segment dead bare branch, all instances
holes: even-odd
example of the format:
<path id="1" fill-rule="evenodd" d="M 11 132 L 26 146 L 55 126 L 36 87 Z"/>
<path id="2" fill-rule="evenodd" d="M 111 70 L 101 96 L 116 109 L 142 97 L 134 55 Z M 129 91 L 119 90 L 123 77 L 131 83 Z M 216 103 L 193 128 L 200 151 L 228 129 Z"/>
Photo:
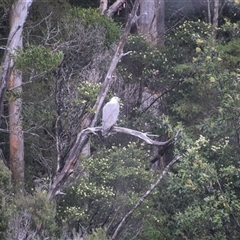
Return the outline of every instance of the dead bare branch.
<path id="1" fill-rule="evenodd" d="M 157 182 L 153 183 L 143 196 L 139 199 L 133 208 L 126 214 L 118 225 L 111 239 L 114 240 L 118 236 L 119 232 L 122 227 L 130 217 L 133 213 L 141 204 L 150 194 L 157 186 L 163 178 L 168 172 L 171 166 L 177 161 L 181 159 L 181 156 L 176 156 L 164 169 L 160 176 L 159 177 L 156 181 Z"/>
<path id="2" fill-rule="evenodd" d="M 106 15 L 110 17 L 116 12 L 118 11 L 125 2 L 127 0 L 116 0 L 105 12 Z"/>
<path id="3" fill-rule="evenodd" d="M 73 169 L 80 154 L 80 152 L 86 144 L 88 142 L 89 134 L 96 134 L 95 132 L 101 131 L 103 127 L 89 127 L 85 129 L 84 129 L 79 133 L 78 133 L 76 141 L 72 149 L 70 150 L 68 158 L 68 162 L 66 163 L 65 164 L 63 168 L 58 174 L 55 178 L 53 183 L 51 186 L 49 193 L 49 199 L 51 199 L 56 196 L 58 192 L 60 187 L 68 177 L 73 171 Z M 143 140 L 147 143 L 152 145 L 163 146 L 175 141 L 181 132 L 181 130 L 178 130 L 174 137 L 165 142 L 161 142 L 153 140 L 148 137 L 149 133 L 144 133 L 131 129 L 120 127 L 113 127 L 112 130 L 114 132 L 129 134 L 139 138 Z"/>
<path id="4" fill-rule="evenodd" d="M 103 83 L 97 99 L 93 109 L 94 114 L 90 114 L 85 123 L 85 128 L 90 127 L 94 127 L 97 121 L 98 117 L 100 111 L 105 98 L 110 87 L 114 79 L 112 77 L 118 63 L 121 58 L 123 53 L 123 49 L 125 44 L 136 14 L 139 7 L 139 0 L 136 0 L 134 4 L 133 8 L 129 16 L 129 19 L 126 25 L 115 53 L 110 64 L 109 68 Z M 81 131 L 77 136 L 75 142 L 64 160 L 64 165 L 62 169 L 56 175 L 50 187 L 49 194 L 49 199 L 53 199 L 56 195 L 57 191 L 60 187 L 66 180 L 71 173 L 76 163 L 79 158 L 82 151 L 88 141 L 88 134 L 84 134 L 83 135 Z"/>
<path id="5" fill-rule="evenodd" d="M 118 127 L 114 126 L 111 131 L 111 132 L 122 133 L 134 136 L 143 140 L 147 143 L 151 145 L 162 146 L 168 145 L 170 143 L 176 140 L 179 135 L 181 132 L 181 130 L 178 130 L 174 137 L 166 141 L 162 142 L 157 141 L 150 138 L 148 137 L 151 136 L 156 136 L 149 133 L 145 133 L 135 130 L 127 128 L 122 127 Z M 80 134 L 89 134 L 91 133 L 96 134 L 95 132 L 101 131 L 102 127 L 90 127 L 83 130 L 82 130 Z"/>
<path id="6" fill-rule="evenodd" d="M 122 56 L 125 56 L 132 53 L 132 51 L 129 51 L 125 53 L 122 53 Z"/>

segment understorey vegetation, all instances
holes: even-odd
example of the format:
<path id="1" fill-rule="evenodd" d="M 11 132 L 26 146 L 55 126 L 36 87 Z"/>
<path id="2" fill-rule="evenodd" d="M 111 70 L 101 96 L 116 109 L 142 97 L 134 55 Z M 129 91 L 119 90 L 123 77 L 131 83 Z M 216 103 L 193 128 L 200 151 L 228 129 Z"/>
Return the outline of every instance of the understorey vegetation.
<path id="1" fill-rule="evenodd" d="M 8 54 L 8 39 L 11 26 L 9 22 L 13 1 L 7 0 L 0 3 L 0 57 L 3 63 L 8 55 L 13 64 L 10 80 L 22 76 L 21 92 L 18 85 L 4 89 L 3 106 L 0 124 L 0 238 L 9 240 L 32 239 L 82 239 L 86 240 L 135 239 L 143 240 L 168 239 L 238 239 L 240 235 L 240 133 L 240 42 L 239 38 L 240 16 L 240 1 L 216 0 L 202 1 L 201 7 L 194 1 L 181 1 L 181 7 L 173 0 L 165 1 L 163 18 L 158 17 L 160 22 L 157 35 L 138 18 L 131 15 L 132 10 L 140 14 L 146 7 L 137 1 L 109 1 L 106 9 L 96 1 L 71 1 L 33 2 L 23 28 L 23 46 L 17 47 L 13 53 Z M 101 134 L 101 108 L 113 95 L 120 98 L 120 114 L 116 125 L 105 138 Z M 12 149 L 17 149 L 17 143 L 13 142 L 12 117 L 17 111 L 10 112 L 11 104 L 15 104 L 21 113 L 16 125 L 24 145 L 23 165 L 14 164 Z M 122 3 L 113 12 L 116 2 Z M 78 153 L 78 140 L 82 147 Z M 0 73 L 4 75 L 3 64 Z"/>

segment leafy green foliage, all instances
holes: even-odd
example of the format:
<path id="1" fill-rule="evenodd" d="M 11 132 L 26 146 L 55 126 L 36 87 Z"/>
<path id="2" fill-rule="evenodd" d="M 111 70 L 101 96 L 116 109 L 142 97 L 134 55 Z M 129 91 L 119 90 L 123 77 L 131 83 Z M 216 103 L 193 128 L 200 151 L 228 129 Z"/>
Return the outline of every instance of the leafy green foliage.
<path id="1" fill-rule="evenodd" d="M 175 28 L 166 38 L 166 46 L 160 48 L 152 46 L 141 36 L 130 36 L 124 51 L 133 51 L 123 58 L 118 70 L 127 84 L 139 84 L 140 89 L 146 87 L 158 94 L 165 90 L 167 103 L 164 109 L 165 115 L 153 115 L 150 110 L 145 112 L 137 106 L 121 124 L 140 130 L 147 130 L 167 139 L 176 131 L 171 125 L 180 125 L 184 130 L 176 143 L 170 147 L 168 156 L 181 155 L 182 159 L 158 188 L 137 210 L 122 232 L 121 239 L 132 239 L 137 231 L 140 239 L 238 239 L 240 218 L 239 189 L 240 178 L 239 165 L 239 117 L 240 113 L 239 64 L 240 42 L 236 39 L 239 35 L 239 22 L 231 23 L 229 19 L 224 19 L 225 23 L 218 30 L 218 39 L 212 39 L 212 26 L 200 21 L 187 21 Z M 23 102 L 24 124 L 26 152 L 25 156 L 27 183 L 32 182 L 32 175 L 39 175 L 42 180 L 46 175 L 51 176 L 55 168 L 57 156 L 63 161 L 75 139 L 83 116 L 90 110 L 99 90 L 101 81 L 106 71 L 112 53 L 110 48 L 119 37 L 121 28 L 110 19 L 100 15 L 98 10 L 90 9 L 71 8 L 64 4 L 56 10 L 53 1 L 45 11 L 42 4 L 33 6 L 36 16 L 30 15 L 28 26 L 31 31 L 26 38 L 30 41 L 24 51 L 18 50 L 15 60 L 16 68 L 23 71 L 24 79 L 34 79 L 34 84 L 24 85 Z M 0 237 L 8 236 L 10 240 L 25 228 L 32 237 L 37 232 L 40 239 L 57 237 L 61 232 L 57 227 L 64 225 L 74 237 L 79 235 L 81 227 L 91 233 L 87 239 L 105 239 L 112 234 L 120 220 L 148 188 L 154 179 L 153 173 L 144 170 L 149 165 L 147 148 L 138 143 L 125 144 L 129 140 L 123 136 L 111 137 L 105 143 L 111 146 L 100 149 L 101 142 L 92 146 L 92 156 L 79 163 L 81 170 L 77 179 L 70 179 L 74 184 L 65 191 L 66 195 L 58 197 L 57 216 L 54 203 L 49 202 L 45 192 L 37 190 L 30 194 L 7 197 L 10 188 L 8 172 L 0 167 L 0 198 L 2 202 L 0 210 Z M 144 226 L 142 235 L 138 230 Z M 33 22 L 44 18 L 44 22 Z M 115 141 L 125 143 L 113 145 Z M 55 142 L 59 143 L 57 152 Z"/>
<path id="2" fill-rule="evenodd" d="M 174 46 L 179 45 L 177 46 L 182 47 L 186 48 L 186 44 L 190 49 L 195 46 L 195 42 L 197 38 L 205 39 L 209 38 L 212 34 L 212 29 L 211 25 L 202 21 L 198 20 L 199 21 L 186 21 L 174 29 L 171 34 L 168 35 L 167 38 L 168 41 L 167 44 L 174 44 Z"/>
<path id="3" fill-rule="evenodd" d="M 99 26 L 103 27 L 104 31 L 106 32 L 106 44 L 109 45 L 118 40 L 120 36 L 121 30 L 120 26 L 110 18 L 104 15 L 101 15 L 99 10 L 98 9 L 88 8 L 87 9 L 83 8 L 79 8 L 73 7 L 70 11 L 68 15 L 69 21 L 74 21 L 74 19 L 79 18 L 81 22 L 86 28 L 92 26 L 94 26 L 94 28 L 99 28 Z"/>
<path id="4" fill-rule="evenodd" d="M 74 6 L 79 6 L 83 8 L 95 7 L 95 8 L 99 7 L 99 1 L 95 0 L 92 1 L 84 0 L 80 2 L 77 0 L 69 0 L 69 3 Z"/>
<path id="5" fill-rule="evenodd" d="M 178 192 L 181 188 L 181 194 L 184 194 L 184 198 L 187 198 L 187 205 L 182 207 L 182 212 L 177 212 L 174 218 L 178 225 L 177 235 L 179 233 L 182 237 L 186 236 L 192 239 L 202 239 L 206 238 L 213 239 L 225 238 L 231 230 L 231 236 L 237 236 L 237 221 L 239 210 L 239 203 L 235 200 L 237 199 L 233 189 L 228 188 L 222 174 L 226 169 L 216 161 L 216 149 L 220 149 L 227 148 L 227 143 L 223 145 L 219 143 L 219 146 L 212 145 L 210 141 L 201 135 L 200 137 L 194 144 L 185 143 L 186 152 L 184 156 L 185 160 L 178 165 L 178 174 L 174 176 L 174 177 L 179 184 L 170 186 L 170 189 L 175 188 Z M 230 166 L 231 171 L 235 173 L 236 181 L 240 176 L 238 171 L 234 166 Z"/>
<path id="6" fill-rule="evenodd" d="M 88 240 L 99 240 L 99 239 L 103 240 L 107 240 L 109 239 L 106 235 L 106 231 L 104 229 L 100 228 L 99 228 L 95 230 L 94 230 L 92 235 L 89 235 L 87 239 Z"/>
<path id="7" fill-rule="evenodd" d="M 18 62 L 22 68 L 24 76 L 24 81 L 29 84 L 23 85 L 23 101 L 24 127 L 26 131 L 30 130 L 32 134 L 25 135 L 26 149 L 25 154 L 27 183 L 32 185 L 34 181 L 28 180 L 34 172 L 34 176 L 45 177 L 54 172 L 56 165 L 56 133 L 59 137 L 60 149 L 61 157 L 65 156 L 70 147 L 69 143 L 73 142 L 80 125 L 82 117 L 88 112 L 90 112 L 100 86 L 97 82 L 101 80 L 101 76 L 98 78 L 91 74 L 99 69 L 104 73 L 110 54 L 106 48 L 105 40 L 106 38 L 104 27 L 96 24 L 95 27 L 91 24 L 84 26 L 80 17 L 68 13 L 74 10 L 67 8 L 61 18 L 65 21 L 58 21 L 57 30 L 52 18 L 46 18 L 46 22 L 37 23 L 38 34 L 41 36 L 37 39 L 30 35 L 26 51 L 21 52 Z M 61 65 L 55 60 L 57 52 L 61 57 Z M 48 39 L 48 41 L 41 42 L 40 39 Z M 45 23 L 50 27 L 46 29 Z M 41 72 L 44 70 L 51 70 L 47 72 Z M 51 65 L 52 69 L 47 69 Z M 94 83 L 90 83 L 91 79 Z M 48 57 L 46 60 L 45 55 Z M 95 61 L 100 58 L 101 60 Z"/>
<path id="8" fill-rule="evenodd" d="M 239 0 L 236 0 L 232 1 L 228 1 L 226 2 L 226 6 L 223 10 L 224 21 L 227 17 L 228 21 L 234 22 L 232 23 L 237 23 L 235 22 L 239 21 L 240 17 L 239 8 Z"/>
<path id="9" fill-rule="evenodd" d="M 158 196 L 165 205 L 159 208 L 166 213 L 163 218 L 160 214 L 155 216 L 166 231 L 162 239 L 225 239 L 230 235 L 234 240 L 238 235 L 239 207 L 239 189 L 237 184 L 239 180 L 238 161 L 239 148 L 237 138 L 238 134 L 239 98 L 238 79 L 237 74 L 238 60 L 236 52 L 238 52 L 238 41 L 231 41 L 227 44 L 221 45 L 195 32 L 194 38 L 190 38 L 191 53 L 184 63 L 179 57 L 180 64 L 175 65 L 173 70 L 184 79 L 176 91 L 168 99 L 168 104 L 172 106 L 170 114 L 172 122 L 181 121 L 191 137 L 183 133 L 175 149 L 176 153 L 183 156 L 183 160 L 175 168 L 168 181 L 167 190 L 160 188 L 160 195 L 165 197 Z M 151 230 L 146 229 L 145 234 L 150 234 Z M 166 201 L 171 197 L 172 204 Z"/>
<path id="10" fill-rule="evenodd" d="M 78 99 L 76 101 L 81 104 L 86 104 L 84 103 L 89 102 L 96 99 L 101 86 L 101 84 L 99 83 L 91 83 L 87 81 L 83 82 L 82 83 L 77 89 L 79 93 L 81 99 L 82 100 Z"/>
<path id="11" fill-rule="evenodd" d="M 43 46 L 38 46 L 30 45 L 22 49 L 17 50 L 17 54 L 15 60 L 15 65 L 16 69 L 20 70 L 25 71 L 33 69 L 36 73 L 40 73 L 52 69 L 56 68 L 60 64 L 63 59 L 63 52 L 61 51 L 54 52 L 50 49 Z"/>
<path id="12" fill-rule="evenodd" d="M 48 200 L 47 196 L 47 192 L 42 191 L 37 189 L 31 194 L 20 194 L 13 196 L 12 203 L 9 207 L 10 207 L 12 211 L 9 223 L 8 239 L 17 239 L 19 235 L 24 233 L 28 235 L 33 237 L 37 232 L 39 237 L 43 238 L 46 236 L 54 238 L 56 235 L 58 229 L 56 223 L 55 218 L 56 212 L 55 203 Z"/>
<path id="13" fill-rule="evenodd" d="M 7 196 L 10 192 L 11 188 L 11 176 L 10 171 L 4 164 L 1 158 L 0 161 L 0 238 L 4 238 L 8 224 L 7 225 L 9 218 L 9 211 L 6 210 L 6 206 Z"/>
<path id="14" fill-rule="evenodd" d="M 240 22 L 238 21 L 235 23 L 231 23 L 229 19 L 228 18 L 224 18 L 224 22 L 225 22 L 218 31 L 218 40 L 223 43 L 223 44 L 228 42 L 235 38 L 239 38 L 239 33 L 237 29 L 239 29 Z"/>
<path id="15" fill-rule="evenodd" d="M 225 45 L 218 45 L 218 50 L 221 54 L 222 58 L 226 68 L 227 68 L 234 71 L 237 67 L 238 68 L 240 61 L 240 56 L 239 58 L 240 52 L 240 40 L 238 39 L 233 39 Z"/>
<path id="16" fill-rule="evenodd" d="M 195 22 L 193 21 L 186 21 L 182 24 L 175 28 L 166 37 L 166 45 L 168 49 L 169 58 L 171 58 L 169 60 L 173 65 L 185 63 L 187 62 L 193 57 L 194 51 L 197 45 L 196 42 L 197 39 L 207 39 L 211 38 L 212 34 L 212 29 L 211 25 L 199 20 Z"/>
<path id="17" fill-rule="evenodd" d="M 166 36 L 166 48 L 158 48 L 153 46 L 141 36 L 137 36 L 133 35 L 129 37 L 128 41 L 125 47 L 125 52 L 132 51 L 129 55 L 123 58 L 119 67 L 120 72 L 126 82 L 141 82 L 146 86 L 155 89 L 162 86 L 166 87 L 174 82 L 176 78 L 186 76 L 193 74 L 193 70 L 185 63 L 189 60 L 192 60 L 192 56 L 194 55 L 194 51 L 197 45 L 196 41 L 202 39 L 209 39 L 212 34 L 212 29 L 210 25 L 200 21 L 195 22 L 191 21 L 186 21 L 181 25 L 174 29 L 170 34 Z"/>
<path id="18" fill-rule="evenodd" d="M 240 208 L 236 188 L 239 180 L 240 174 L 239 170 L 231 164 L 226 168 L 218 164 L 216 149 L 227 149 L 229 144 L 222 145 L 220 142 L 218 146 L 212 144 L 209 138 L 201 136 L 193 142 L 183 131 L 181 138 L 178 142 L 175 150 L 176 154 L 180 154 L 184 157 L 181 162 L 175 165 L 174 170 L 161 186 L 160 185 L 157 192 L 151 196 L 154 210 L 147 212 L 152 215 L 147 220 L 147 226 L 141 239 L 153 239 L 156 237 L 160 239 L 225 239 L 230 235 L 235 239 L 238 235 L 238 225 Z M 224 176 L 226 173 L 229 177 L 227 181 Z M 232 185 L 229 189 L 229 180 Z"/>
<path id="19" fill-rule="evenodd" d="M 159 49 L 151 45 L 143 36 L 132 35 L 128 37 L 128 41 L 125 47 L 125 52 L 130 51 L 132 52 L 123 58 L 118 68 L 126 83 L 133 83 L 140 82 L 146 86 L 150 88 L 155 89 L 159 86 L 161 86 L 163 82 L 163 78 L 169 78 L 170 82 L 172 80 L 172 76 L 169 76 L 169 70 L 170 68 L 168 60 L 168 56 L 164 49 Z"/>
<path id="20" fill-rule="evenodd" d="M 0 186 L 1 192 L 9 191 L 11 187 L 10 188 L 11 182 L 11 175 L 10 171 L 4 164 L 2 159 L 0 159 L 1 160 L 0 163 Z"/>
<path id="21" fill-rule="evenodd" d="M 81 222 L 82 226 L 89 229 L 107 225 L 115 218 L 120 219 L 124 212 L 135 203 L 139 196 L 150 184 L 152 177 L 152 173 L 145 170 L 145 163 L 144 161 L 147 155 L 143 148 L 135 143 L 129 143 L 127 147 L 121 146 L 113 146 L 109 149 L 103 149 L 94 157 L 87 159 L 83 162 L 84 172 L 85 177 L 82 177 L 81 181 L 72 187 L 67 193 L 66 197 L 62 198 L 59 207 L 59 215 L 60 219 L 70 226 L 75 226 L 77 222 Z"/>

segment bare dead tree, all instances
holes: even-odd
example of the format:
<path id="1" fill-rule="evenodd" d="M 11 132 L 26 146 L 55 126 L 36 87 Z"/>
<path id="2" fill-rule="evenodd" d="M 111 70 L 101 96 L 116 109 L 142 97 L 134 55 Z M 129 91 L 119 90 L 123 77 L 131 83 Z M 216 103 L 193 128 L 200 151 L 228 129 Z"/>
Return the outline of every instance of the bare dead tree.
<path id="1" fill-rule="evenodd" d="M 112 133 L 121 133 L 137 137 L 137 138 L 141 139 L 147 143 L 147 144 L 159 146 L 164 146 L 169 144 L 177 139 L 181 132 L 181 130 L 178 130 L 176 134 L 171 138 L 168 140 L 163 142 L 161 141 L 157 141 L 150 138 L 151 137 L 157 137 L 159 136 L 148 133 L 145 133 L 131 129 L 127 128 L 114 126 L 111 130 Z M 102 127 L 89 127 L 84 129 L 78 134 L 78 138 L 81 138 L 82 135 L 96 134 L 96 132 L 98 132 L 102 130 Z"/>
<path id="2" fill-rule="evenodd" d="M 105 98 L 110 87 L 114 79 L 112 76 L 120 59 L 124 56 L 123 49 L 125 44 L 132 25 L 135 21 L 137 12 L 139 5 L 139 0 L 136 0 L 133 7 L 126 25 L 115 53 L 110 64 L 109 68 L 103 83 L 97 99 L 93 109 L 94 114 L 89 114 L 86 118 L 84 122 L 84 128 L 90 127 L 94 127 L 97 121 L 99 113 Z M 69 175 L 73 172 L 73 169 L 84 147 L 88 141 L 88 135 L 84 134 L 78 134 L 76 140 L 65 159 L 64 163 L 65 163 L 61 171 L 57 173 L 50 187 L 49 192 L 49 199 L 53 199 L 55 197 L 61 186 L 67 179 Z"/>

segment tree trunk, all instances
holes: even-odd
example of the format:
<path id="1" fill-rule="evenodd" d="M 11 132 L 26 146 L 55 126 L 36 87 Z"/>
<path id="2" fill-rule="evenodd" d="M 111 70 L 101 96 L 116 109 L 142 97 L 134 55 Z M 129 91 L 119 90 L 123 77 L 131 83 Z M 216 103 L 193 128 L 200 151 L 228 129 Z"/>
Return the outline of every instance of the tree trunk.
<path id="1" fill-rule="evenodd" d="M 24 182 L 24 143 L 22 127 L 22 118 L 21 114 L 22 104 L 21 94 L 22 90 L 21 86 L 22 82 L 22 77 L 21 73 L 17 73 L 16 71 L 12 70 L 10 77 L 9 85 L 9 89 L 11 93 L 9 105 L 9 114 L 10 146 L 10 167 L 12 175 L 12 184 L 15 186 L 20 184 Z M 22 37 L 19 43 L 19 48 L 22 42 Z"/>
<path id="2" fill-rule="evenodd" d="M 165 38 L 165 0 L 159 0 L 157 13 L 157 42 L 160 46 L 164 46 Z"/>
<path id="3" fill-rule="evenodd" d="M 210 25 L 212 21 L 211 20 L 211 7 L 210 0 L 207 0 L 207 4 L 208 18 L 208 22 Z"/>
<path id="4" fill-rule="evenodd" d="M 108 0 L 100 0 L 100 6 L 101 14 L 104 14 L 107 9 L 108 4 Z"/>
<path id="5" fill-rule="evenodd" d="M 106 0 L 100 0 L 100 6 L 101 14 L 104 14 L 110 17 L 112 17 L 114 13 L 120 10 L 124 4 L 125 4 L 126 0 L 116 0 L 112 5 L 108 7 L 108 1 Z"/>
<path id="6" fill-rule="evenodd" d="M 24 24 L 26 20 L 28 14 L 28 10 L 31 5 L 33 0 L 19 0 L 14 4 L 13 4 L 10 16 L 10 31 L 6 48 L 5 53 L 1 67 L 3 68 L 0 72 L 0 116 L 2 116 L 3 106 L 3 100 L 5 91 L 8 85 L 13 65 L 13 61 L 11 57 L 15 52 L 16 47 L 18 47 L 19 41 L 20 36 L 22 35 L 23 27 Z"/>
<path id="7" fill-rule="evenodd" d="M 154 44 L 157 44 L 164 45 L 165 27 L 165 0 L 152 0 L 144 1 L 146 0 L 141 0 L 140 5 L 140 14 L 138 30 L 139 34 L 143 35 L 145 37 Z"/>
<path id="8" fill-rule="evenodd" d="M 213 24 L 213 34 L 215 39 L 216 37 L 216 35 L 217 31 L 216 30 L 218 26 L 219 9 L 219 4 L 220 6 L 219 0 L 214 0 L 214 10 L 213 21 L 212 26 Z"/>
<path id="9" fill-rule="evenodd" d="M 0 78 L 0 116 L 2 115 L 3 105 L 4 93 L 7 87 L 10 93 L 9 102 L 9 119 L 10 141 L 10 166 L 12 173 L 12 183 L 16 185 L 24 181 L 24 146 L 21 116 L 21 109 L 22 103 L 21 96 L 22 88 L 21 90 L 22 80 L 21 72 L 17 73 L 13 68 L 13 61 L 12 57 L 15 53 L 16 48 L 22 48 L 22 38 L 23 26 L 26 20 L 28 14 L 28 10 L 32 3 L 32 0 L 19 0 L 13 4 L 10 13 L 10 31 L 2 65 L 2 70 Z"/>
<path id="10" fill-rule="evenodd" d="M 140 13 L 139 26 L 138 30 L 139 34 L 140 34 L 144 36 L 151 41 L 156 38 L 157 29 L 156 28 L 155 6 L 155 1 L 157 0 L 148 0 L 150 1 L 141 0 L 140 3 Z"/>

